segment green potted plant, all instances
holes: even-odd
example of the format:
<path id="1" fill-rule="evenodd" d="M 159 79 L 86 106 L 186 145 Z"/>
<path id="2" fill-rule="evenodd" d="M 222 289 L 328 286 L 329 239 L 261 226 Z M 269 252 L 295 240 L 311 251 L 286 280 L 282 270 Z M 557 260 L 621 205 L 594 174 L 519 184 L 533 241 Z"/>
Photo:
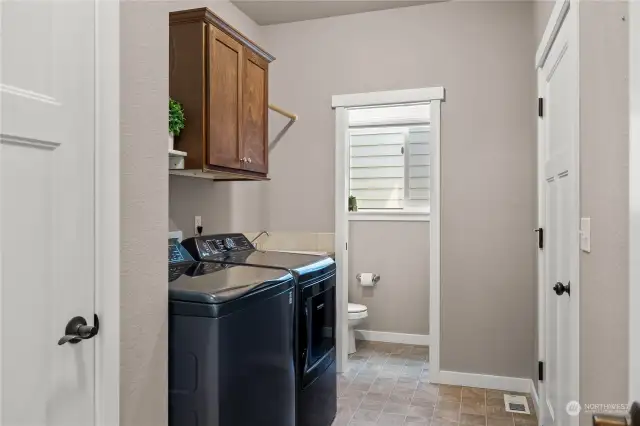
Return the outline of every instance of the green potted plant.
<path id="1" fill-rule="evenodd" d="M 358 210 L 357 204 L 357 200 L 355 196 L 351 195 L 349 198 L 348 207 L 350 212 L 357 212 Z"/>
<path id="2" fill-rule="evenodd" d="M 184 111 L 182 105 L 173 99 L 169 98 L 169 149 L 170 151 L 174 149 L 174 136 L 178 136 L 185 125 L 185 120 Z"/>

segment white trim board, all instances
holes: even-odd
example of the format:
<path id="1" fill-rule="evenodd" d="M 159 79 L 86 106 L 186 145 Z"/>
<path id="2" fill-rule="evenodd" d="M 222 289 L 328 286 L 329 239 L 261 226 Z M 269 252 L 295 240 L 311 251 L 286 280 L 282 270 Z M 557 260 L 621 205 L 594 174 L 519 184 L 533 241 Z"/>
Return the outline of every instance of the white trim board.
<path id="1" fill-rule="evenodd" d="M 445 91 L 443 87 L 431 87 L 427 88 L 422 88 L 402 90 L 374 92 L 342 95 L 334 95 L 332 98 L 332 108 L 343 107 L 355 107 L 398 104 L 422 102 L 427 102 L 437 100 L 443 101 L 445 97 Z"/>
<path id="2" fill-rule="evenodd" d="M 544 64 L 551 48 L 568 12 L 570 5 L 570 0 L 556 0 L 556 1 L 543 35 L 542 40 L 537 50 L 535 59 L 536 63 L 536 68 L 541 68 Z"/>
<path id="3" fill-rule="evenodd" d="M 335 109 L 336 123 L 336 130 L 335 141 L 336 145 L 335 154 L 335 235 L 334 242 L 335 246 L 336 276 L 336 329 L 337 372 L 344 372 L 347 365 L 349 343 L 348 322 L 348 281 L 349 271 L 348 240 L 349 236 L 348 207 L 347 199 L 348 195 L 348 180 L 344 178 L 349 172 L 349 158 L 346 154 L 349 150 L 347 137 L 348 125 L 348 111 L 341 107 Z"/>
<path id="4" fill-rule="evenodd" d="M 409 334 L 405 333 L 387 332 L 355 329 L 355 335 L 357 340 L 375 341 L 379 342 L 396 343 L 415 345 L 426 346 L 430 345 L 430 335 Z"/>
<path id="5" fill-rule="evenodd" d="M 420 222 L 430 222 L 430 213 L 418 213 L 396 212 L 390 213 L 386 212 L 382 213 L 356 212 L 350 212 L 348 215 L 348 221 L 397 221 Z"/>
<path id="6" fill-rule="evenodd" d="M 95 0 L 95 100 L 96 104 L 95 121 L 96 125 L 95 134 L 96 151 L 95 158 L 95 203 L 96 217 L 95 234 L 96 242 L 95 263 L 96 267 L 95 278 L 96 291 L 95 300 L 95 309 L 100 319 L 100 332 L 95 339 L 96 356 L 95 373 L 95 426 L 118 426 L 120 422 L 120 229 L 120 48 L 120 6 L 117 0 Z"/>
<path id="7" fill-rule="evenodd" d="M 430 267 L 429 300 L 429 332 L 431 343 L 429 358 L 430 362 L 430 375 L 433 380 L 439 380 L 440 369 L 441 295 L 441 227 L 440 223 L 441 213 L 441 136 L 440 132 L 441 124 L 441 101 L 431 102 L 431 133 L 432 137 L 431 152 L 431 173 L 430 177 L 432 190 L 430 194 L 430 253 L 429 263 Z"/>
<path id="8" fill-rule="evenodd" d="M 471 387 L 491 389 L 508 391 L 525 393 L 529 393 L 531 389 L 531 379 L 525 378 L 519 378 L 468 373 L 449 371 L 440 371 L 438 377 L 437 381 L 431 379 L 432 382 L 440 384 L 453 385 Z"/>
<path id="9" fill-rule="evenodd" d="M 629 2 L 629 18 L 629 93 L 630 101 L 629 122 L 630 126 L 629 161 L 629 218 L 630 222 L 629 237 L 629 374 L 629 401 L 640 400 L 640 310 L 636 309 L 640 301 L 640 2 Z"/>
<path id="10" fill-rule="evenodd" d="M 538 422 L 540 426 L 542 424 L 541 419 L 539 415 L 539 397 L 533 380 L 530 380 L 530 388 L 529 393 L 533 402 L 533 407 L 531 407 L 534 411 L 538 419 Z"/>

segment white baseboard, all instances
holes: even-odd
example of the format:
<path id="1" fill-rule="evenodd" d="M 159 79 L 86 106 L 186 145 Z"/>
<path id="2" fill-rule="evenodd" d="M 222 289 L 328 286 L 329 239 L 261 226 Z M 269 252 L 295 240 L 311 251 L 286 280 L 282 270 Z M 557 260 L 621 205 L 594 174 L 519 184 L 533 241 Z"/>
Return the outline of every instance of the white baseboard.
<path id="1" fill-rule="evenodd" d="M 375 341 L 391 343 L 396 343 L 416 345 L 427 346 L 430 344 L 429 335 L 409 334 L 404 333 L 386 332 L 366 330 L 359 330 L 355 329 L 355 335 L 356 339 L 361 340 Z"/>
<path id="2" fill-rule="evenodd" d="M 540 418 L 539 403 L 539 397 L 533 380 L 530 380 L 530 394 L 533 401 L 534 409 L 536 414 L 538 418 Z"/>
<path id="3" fill-rule="evenodd" d="M 462 386 L 483 388 L 519 392 L 527 393 L 531 391 L 531 379 L 488 375 L 470 373 L 466 373 L 450 371 L 440 371 L 436 380 L 431 379 L 439 384 L 445 384 Z"/>

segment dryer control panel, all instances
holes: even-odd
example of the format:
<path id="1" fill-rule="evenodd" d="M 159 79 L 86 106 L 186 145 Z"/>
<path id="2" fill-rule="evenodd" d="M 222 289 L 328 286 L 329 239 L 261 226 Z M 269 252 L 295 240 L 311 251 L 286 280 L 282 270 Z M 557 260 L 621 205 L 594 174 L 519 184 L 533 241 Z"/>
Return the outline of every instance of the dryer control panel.
<path id="1" fill-rule="evenodd" d="M 232 252 L 252 251 L 256 249 L 247 238 L 242 234 L 234 233 L 236 234 L 220 234 L 205 236 L 193 237 L 183 240 L 182 244 L 193 256 L 197 260 L 204 260 L 212 258 L 218 258 Z"/>

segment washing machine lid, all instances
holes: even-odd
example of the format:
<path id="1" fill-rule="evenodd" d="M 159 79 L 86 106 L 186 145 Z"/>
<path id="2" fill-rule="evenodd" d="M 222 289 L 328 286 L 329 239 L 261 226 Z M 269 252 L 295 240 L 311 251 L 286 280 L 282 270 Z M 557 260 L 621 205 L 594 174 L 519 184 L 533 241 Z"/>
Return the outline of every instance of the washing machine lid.
<path id="1" fill-rule="evenodd" d="M 281 270 L 205 262 L 194 262 L 177 278 L 169 282 L 169 300 L 206 304 L 220 304 L 235 300 L 269 287 L 291 282 L 293 286 L 293 278 L 291 274 Z"/>
<path id="2" fill-rule="evenodd" d="M 334 260 L 327 256 L 285 252 L 256 250 L 247 237 L 242 234 L 232 233 L 193 237 L 187 239 L 182 242 L 183 247 L 193 256 L 195 260 L 273 268 L 277 268 L 290 271 L 299 277 L 298 281 L 301 282 L 334 272 L 336 268 Z"/>

